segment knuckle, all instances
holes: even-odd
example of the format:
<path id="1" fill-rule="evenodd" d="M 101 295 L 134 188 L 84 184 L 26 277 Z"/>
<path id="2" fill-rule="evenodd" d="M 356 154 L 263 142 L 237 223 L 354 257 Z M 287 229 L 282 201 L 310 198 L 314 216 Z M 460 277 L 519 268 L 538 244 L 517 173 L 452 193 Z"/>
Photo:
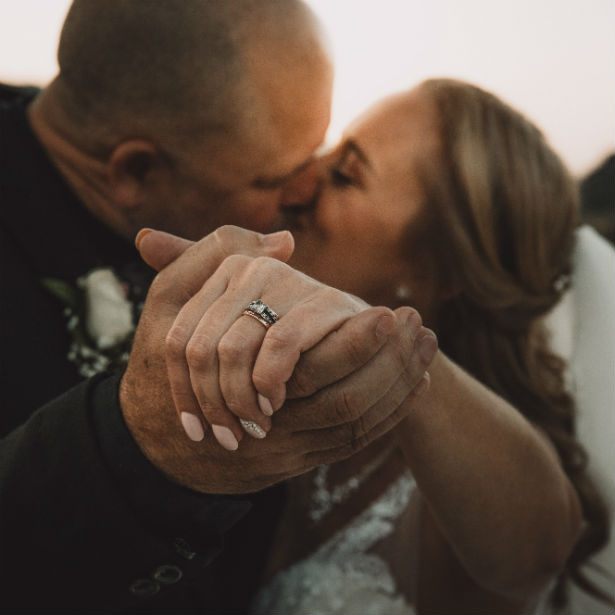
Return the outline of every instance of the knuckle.
<path id="1" fill-rule="evenodd" d="M 235 250 L 237 242 L 241 236 L 242 229 L 236 226 L 230 225 L 223 225 L 215 230 L 212 234 L 212 236 L 219 249 L 222 254 L 230 254 Z"/>
<path id="2" fill-rule="evenodd" d="M 218 343 L 218 348 L 217 346 L 219 361 L 229 364 L 236 364 L 243 356 L 245 352 L 245 346 L 229 335 L 225 335 Z"/>
<path id="3" fill-rule="evenodd" d="M 341 297 L 345 294 L 329 286 L 321 285 L 316 291 L 316 296 L 319 300 L 323 301 L 327 304 L 332 304 L 337 305 Z"/>
<path id="4" fill-rule="evenodd" d="M 316 365 L 311 361 L 306 360 L 299 363 L 292 375 L 288 383 L 288 387 L 289 393 L 294 397 L 308 397 L 316 391 L 314 383 L 318 381 L 319 374 Z"/>
<path id="5" fill-rule="evenodd" d="M 172 359 L 184 359 L 186 348 L 186 343 L 185 338 L 181 330 L 177 327 L 173 326 L 168 333 L 165 339 L 165 350 L 168 357 Z"/>
<path id="6" fill-rule="evenodd" d="M 252 267 L 257 270 L 265 272 L 275 270 L 277 261 L 271 257 L 263 256 L 258 256 L 253 259 L 252 263 Z"/>
<path id="7" fill-rule="evenodd" d="M 253 259 L 248 256 L 240 254 L 231 254 L 226 256 L 222 262 L 221 267 L 231 273 L 243 269 L 249 265 Z"/>
<path id="8" fill-rule="evenodd" d="M 274 285 L 281 282 L 289 273 L 293 276 L 302 275 L 289 267 L 284 263 L 271 257 L 265 256 L 257 256 L 253 258 L 250 269 L 250 274 L 256 276 L 262 277 L 266 276 L 268 282 Z"/>
<path id="9" fill-rule="evenodd" d="M 357 332 L 351 332 L 345 339 L 344 350 L 347 360 L 353 365 L 360 365 L 364 363 L 365 353 L 370 348 L 365 344 L 368 341 L 366 337 L 361 335 Z"/>
<path id="10" fill-rule="evenodd" d="M 359 397 L 353 388 L 346 387 L 342 387 L 335 398 L 334 405 L 334 410 L 343 423 L 354 421 L 357 417 L 359 413 Z"/>
<path id="11" fill-rule="evenodd" d="M 189 365 L 197 370 L 206 367 L 209 363 L 212 356 L 211 347 L 203 336 L 194 336 L 188 343 L 186 346 L 185 355 Z"/>

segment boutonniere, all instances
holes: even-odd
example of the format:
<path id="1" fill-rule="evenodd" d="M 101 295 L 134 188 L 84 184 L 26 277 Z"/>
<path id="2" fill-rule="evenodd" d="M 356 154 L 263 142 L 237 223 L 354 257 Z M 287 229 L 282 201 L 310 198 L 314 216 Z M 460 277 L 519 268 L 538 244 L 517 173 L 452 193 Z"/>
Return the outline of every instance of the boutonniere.
<path id="1" fill-rule="evenodd" d="M 107 370 L 123 367 L 127 363 L 136 323 L 142 304 L 136 305 L 132 298 L 129 284 L 122 281 L 111 268 L 99 268 L 92 271 L 78 279 L 75 285 L 59 279 L 47 278 L 42 280 L 42 285 L 65 305 L 64 314 L 67 320 L 67 328 L 72 338 L 71 344 L 67 358 L 76 365 L 80 376 L 89 377 Z"/>

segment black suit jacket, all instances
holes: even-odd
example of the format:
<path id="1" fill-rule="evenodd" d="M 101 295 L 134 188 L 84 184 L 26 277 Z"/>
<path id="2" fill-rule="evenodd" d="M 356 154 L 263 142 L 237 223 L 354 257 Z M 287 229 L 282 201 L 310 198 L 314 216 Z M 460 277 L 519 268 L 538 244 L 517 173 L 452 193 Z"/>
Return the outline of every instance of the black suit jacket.
<path id="1" fill-rule="evenodd" d="M 84 381 L 67 358 L 70 342 L 63 305 L 42 286 L 43 278 L 55 278 L 74 284 L 77 278 L 97 267 L 110 266 L 119 271 L 140 272 L 142 281 L 149 276 L 134 247 L 118 237 L 88 213 L 55 168 L 30 129 L 25 109 L 37 90 L 0 85 L 0 286 L 1 292 L 0 405 L 0 609 L 143 611 L 170 610 L 243 611 L 256 586 L 282 499 L 280 490 L 269 490 L 250 498 L 198 494 L 167 481 L 143 456 L 125 427 L 118 399 L 119 373 L 102 374 Z"/>

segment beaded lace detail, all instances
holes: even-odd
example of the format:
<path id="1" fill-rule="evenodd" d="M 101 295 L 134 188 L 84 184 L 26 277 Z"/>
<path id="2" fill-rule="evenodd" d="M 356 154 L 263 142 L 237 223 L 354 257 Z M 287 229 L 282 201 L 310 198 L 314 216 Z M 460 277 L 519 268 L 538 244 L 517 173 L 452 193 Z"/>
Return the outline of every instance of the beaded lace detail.
<path id="1" fill-rule="evenodd" d="M 326 465 L 319 466 L 314 473 L 314 489 L 312 495 L 311 507 L 308 514 L 313 523 L 318 523 L 331 511 L 333 507 L 342 503 L 382 466 L 388 459 L 391 455 L 393 449 L 387 449 L 369 463 L 354 476 L 341 485 L 330 488 L 327 483 L 328 474 L 330 466 Z"/>
<path id="2" fill-rule="evenodd" d="M 257 596 L 252 609 L 252 614 L 261 615 L 347 615 L 359 613 L 363 615 L 395 615 L 414 614 L 414 609 L 398 591 L 391 571 L 386 561 L 369 550 L 394 531 L 396 519 L 405 511 L 415 484 L 410 474 L 406 470 L 379 498 L 308 557 L 277 573 L 269 584 L 262 589 Z"/>

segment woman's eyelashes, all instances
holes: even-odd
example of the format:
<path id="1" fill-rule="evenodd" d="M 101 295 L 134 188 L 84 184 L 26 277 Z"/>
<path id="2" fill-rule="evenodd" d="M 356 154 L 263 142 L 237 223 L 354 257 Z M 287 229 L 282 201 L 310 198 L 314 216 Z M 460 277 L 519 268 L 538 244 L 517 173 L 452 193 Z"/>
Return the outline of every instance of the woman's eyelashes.
<path id="1" fill-rule="evenodd" d="M 340 168 L 334 167 L 329 170 L 331 180 L 333 185 L 343 187 L 357 184 L 354 178 L 343 171 Z"/>
<path id="2" fill-rule="evenodd" d="M 351 187 L 360 188 L 364 187 L 364 180 L 363 171 L 358 164 L 354 163 L 350 164 L 347 161 L 341 164 L 332 165 L 329 169 L 329 173 L 332 185 L 341 188 Z"/>

